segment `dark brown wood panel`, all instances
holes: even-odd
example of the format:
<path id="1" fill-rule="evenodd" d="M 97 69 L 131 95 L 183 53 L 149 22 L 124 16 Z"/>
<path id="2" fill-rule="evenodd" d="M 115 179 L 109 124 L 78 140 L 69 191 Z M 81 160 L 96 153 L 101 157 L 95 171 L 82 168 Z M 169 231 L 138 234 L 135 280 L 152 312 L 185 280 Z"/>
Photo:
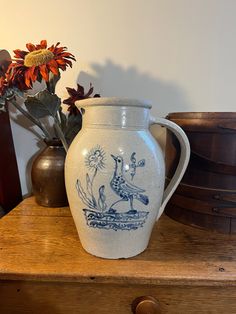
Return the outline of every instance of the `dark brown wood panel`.
<path id="1" fill-rule="evenodd" d="M 153 297 L 158 300 L 160 304 L 161 314 L 223 314 L 231 314 L 235 313 L 236 287 L 227 287 L 223 289 L 218 287 L 187 287 L 175 286 L 175 287 L 146 285 L 142 286 L 130 284 L 129 285 L 111 284 L 85 284 L 56 282 L 35 282 L 13 281 L 3 281 L 0 287 L 0 307 L 1 313 L 8 314 L 68 314 L 89 314 L 93 313 L 102 314 L 131 314 L 131 304 L 136 297 L 148 295 Z"/>
<path id="2" fill-rule="evenodd" d="M 0 206 L 7 212 L 16 206 L 22 199 L 21 189 L 16 158 L 15 153 L 10 124 L 8 112 L 0 112 L 0 124 L 1 128 L 0 137 Z"/>

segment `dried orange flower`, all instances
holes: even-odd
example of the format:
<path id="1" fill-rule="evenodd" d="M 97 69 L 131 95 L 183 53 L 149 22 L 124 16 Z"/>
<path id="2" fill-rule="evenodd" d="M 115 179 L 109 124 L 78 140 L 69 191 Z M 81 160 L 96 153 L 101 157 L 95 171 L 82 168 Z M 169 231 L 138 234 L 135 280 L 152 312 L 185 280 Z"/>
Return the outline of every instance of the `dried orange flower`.
<path id="1" fill-rule="evenodd" d="M 69 64 L 71 68 L 72 64 L 71 60 L 75 60 L 75 57 L 70 53 L 66 51 L 68 49 L 65 47 L 59 47 L 60 43 L 58 43 L 47 48 L 47 40 L 42 40 L 39 45 L 34 45 L 30 43 L 26 44 L 28 51 L 24 51 L 19 49 L 14 50 L 15 58 L 8 68 L 8 77 L 9 85 L 18 87 L 20 90 L 24 90 L 28 89 L 32 87 L 32 83 L 37 80 L 41 81 L 42 77 L 47 83 L 49 80 L 49 74 L 50 72 L 55 75 L 59 75 L 59 69 L 64 71 Z"/>

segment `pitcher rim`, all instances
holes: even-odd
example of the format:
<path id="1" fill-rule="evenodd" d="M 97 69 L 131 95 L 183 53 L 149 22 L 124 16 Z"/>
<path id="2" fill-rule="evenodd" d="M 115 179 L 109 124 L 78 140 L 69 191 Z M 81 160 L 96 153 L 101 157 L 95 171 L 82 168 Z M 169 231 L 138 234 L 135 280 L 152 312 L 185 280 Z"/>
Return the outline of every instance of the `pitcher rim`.
<path id="1" fill-rule="evenodd" d="M 129 98 L 115 97 L 96 97 L 94 98 L 89 98 L 81 100 L 76 101 L 75 104 L 78 108 L 82 108 L 98 106 L 108 106 L 127 107 L 136 107 L 152 109 L 152 106 L 149 101 L 145 100 Z"/>

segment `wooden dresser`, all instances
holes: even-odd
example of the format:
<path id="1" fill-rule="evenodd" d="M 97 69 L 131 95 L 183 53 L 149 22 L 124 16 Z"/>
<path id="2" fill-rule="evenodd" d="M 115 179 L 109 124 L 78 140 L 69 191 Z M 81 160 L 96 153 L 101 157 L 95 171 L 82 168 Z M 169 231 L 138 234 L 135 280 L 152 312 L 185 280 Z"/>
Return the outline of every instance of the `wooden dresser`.
<path id="1" fill-rule="evenodd" d="M 236 313 L 236 236 L 222 235 L 185 226 L 172 220 L 164 215 L 156 225 L 153 231 L 149 246 L 145 252 L 134 258 L 117 260 L 107 260 L 94 257 L 86 253 L 82 248 L 70 213 L 69 208 L 46 208 L 37 206 L 32 196 L 24 201 L 0 221 L 0 314 L 30 313 L 51 314 L 78 313 L 125 314 L 132 313 L 131 305 L 136 298 L 142 296 L 152 296 L 151 301 L 147 299 L 142 303 L 137 303 L 136 313 L 141 314 L 170 313 L 180 314 L 203 313 L 219 313 L 232 314 Z M 150 307 L 146 306 L 149 301 L 153 303 Z"/>

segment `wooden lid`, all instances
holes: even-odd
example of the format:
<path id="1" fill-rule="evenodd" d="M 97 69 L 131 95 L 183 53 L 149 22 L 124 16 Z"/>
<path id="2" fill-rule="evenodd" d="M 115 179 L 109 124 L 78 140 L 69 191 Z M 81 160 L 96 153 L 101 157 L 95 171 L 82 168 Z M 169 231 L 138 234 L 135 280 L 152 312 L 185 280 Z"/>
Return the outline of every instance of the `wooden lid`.
<path id="1" fill-rule="evenodd" d="M 173 119 L 208 119 L 206 120 L 213 119 L 236 119 L 236 112 L 172 112 L 174 113 L 169 113 L 167 116 L 167 118 L 172 120 Z"/>
<path id="2" fill-rule="evenodd" d="M 234 133 L 235 135 L 236 129 L 236 112 L 175 112 L 173 113 L 169 113 L 166 118 L 174 122 L 180 126 L 186 131 L 195 132 L 202 132 L 225 133 Z"/>

